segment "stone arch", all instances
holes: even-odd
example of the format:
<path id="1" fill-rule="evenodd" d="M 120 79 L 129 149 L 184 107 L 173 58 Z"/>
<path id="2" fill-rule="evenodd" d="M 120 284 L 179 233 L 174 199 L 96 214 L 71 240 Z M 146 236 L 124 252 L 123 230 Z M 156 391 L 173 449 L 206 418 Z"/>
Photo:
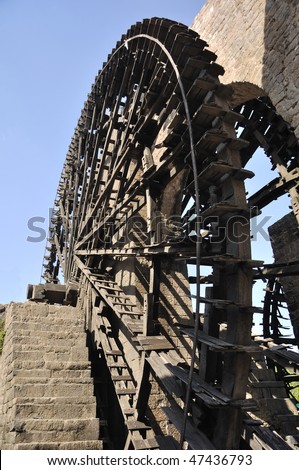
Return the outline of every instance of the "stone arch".
<path id="1" fill-rule="evenodd" d="M 265 91 L 262 88 L 255 84 L 247 81 L 237 81 L 226 84 L 231 88 L 232 95 L 230 101 L 230 105 L 233 107 L 243 104 L 248 101 L 267 95 Z"/>
<path id="2" fill-rule="evenodd" d="M 266 92 L 279 113 L 294 129 L 295 133 L 299 139 L 299 78 L 298 74 L 299 52 L 298 45 L 299 23 L 299 3 L 291 0 L 256 0 L 252 1 L 234 0 L 207 0 L 204 6 L 194 20 L 191 28 L 198 32 L 208 43 L 210 48 L 217 54 L 219 62 L 226 70 L 222 83 L 227 84 L 241 82 L 254 84 Z"/>

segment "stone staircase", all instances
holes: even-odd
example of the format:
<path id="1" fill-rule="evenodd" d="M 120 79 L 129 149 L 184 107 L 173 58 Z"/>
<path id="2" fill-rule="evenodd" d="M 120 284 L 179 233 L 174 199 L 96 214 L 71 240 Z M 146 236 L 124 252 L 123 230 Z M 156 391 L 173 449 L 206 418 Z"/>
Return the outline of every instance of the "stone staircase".
<path id="1" fill-rule="evenodd" d="M 6 314 L 6 334 L 2 357 L 2 383 L 0 387 L 2 391 L 0 411 L 2 407 L 0 444 L 2 449 L 102 449 L 102 443 L 99 438 L 99 421 L 96 417 L 96 400 L 94 396 L 94 388 L 84 328 L 84 319 L 80 310 L 72 307 L 31 302 L 21 303 L 12 303 L 8 308 Z"/>

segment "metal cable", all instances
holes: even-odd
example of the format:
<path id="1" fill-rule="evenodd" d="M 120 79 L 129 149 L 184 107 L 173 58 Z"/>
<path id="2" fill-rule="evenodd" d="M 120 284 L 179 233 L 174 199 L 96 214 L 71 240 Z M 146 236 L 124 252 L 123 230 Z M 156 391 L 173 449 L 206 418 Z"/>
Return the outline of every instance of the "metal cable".
<path id="1" fill-rule="evenodd" d="M 188 128 L 190 144 L 190 150 L 193 174 L 194 178 L 195 206 L 196 214 L 196 276 L 197 280 L 196 287 L 196 298 L 195 315 L 194 334 L 192 352 L 187 387 L 184 408 L 184 415 L 182 427 L 180 433 L 180 447 L 183 448 L 184 444 L 187 421 L 191 394 L 197 347 L 197 340 L 199 328 L 200 310 L 200 285 L 199 281 L 200 277 L 200 249 L 201 245 L 200 236 L 200 211 L 201 213 L 199 191 L 197 166 L 192 127 L 192 125 L 189 108 L 186 95 L 180 74 L 177 66 L 167 48 L 157 39 L 145 34 L 139 34 L 130 38 L 126 39 L 124 43 L 114 52 L 117 53 L 120 48 L 125 47 L 128 49 L 128 43 L 131 41 L 142 37 L 154 42 L 163 50 L 172 66 L 177 78 L 182 96 Z"/>
<path id="2" fill-rule="evenodd" d="M 180 89 L 184 106 L 188 129 L 190 144 L 190 151 L 194 183 L 196 219 L 196 276 L 197 280 L 196 287 L 196 296 L 195 315 L 194 334 L 193 345 L 187 387 L 184 408 L 184 416 L 182 426 L 180 433 L 180 447 L 183 448 L 185 437 L 186 427 L 190 402 L 195 361 L 197 349 L 197 339 L 199 327 L 200 309 L 200 283 L 198 282 L 200 278 L 200 249 L 201 245 L 200 236 L 200 202 L 196 156 L 193 136 L 192 125 L 189 108 L 186 95 L 180 73 L 174 60 L 170 53 L 163 43 L 157 39 L 147 34 L 139 34 L 126 39 L 111 55 L 101 71 L 100 74 L 109 66 L 109 64 L 115 55 L 124 47 L 129 51 L 129 43 L 140 38 L 144 38 L 157 44 L 166 55 L 175 73 Z"/>

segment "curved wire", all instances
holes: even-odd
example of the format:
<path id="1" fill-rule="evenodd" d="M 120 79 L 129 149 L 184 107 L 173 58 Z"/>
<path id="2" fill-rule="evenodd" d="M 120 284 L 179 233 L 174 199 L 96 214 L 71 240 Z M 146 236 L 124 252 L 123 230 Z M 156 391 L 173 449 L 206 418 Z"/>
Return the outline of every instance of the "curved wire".
<path id="1" fill-rule="evenodd" d="M 200 278 L 200 248 L 201 244 L 200 239 L 200 200 L 197 173 L 197 166 L 193 135 L 191 118 L 186 95 L 181 76 L 177 66 L 173 58 L 168 50 L 163 43 L 156 38 L 146 34 L 138 34 L 129 38 L 125 39 L 123 43 L 111 54 L 108 60 L 103 67 L 100 74 L 109 66 L 109 64 L 115 55 L 124 47 L 129 51 L 129 43 L 140 38 L 144 38 L 157 44 L 166 55 L 175 73 L 180 89 L 184 106 L 188 129 L 190 144 L 190 151 L 193 175 L 194 175 L 195 208 L 196 212 L 196 227 L 197 231 L 196 242 L 196 277 L 198 281 Z M 199 312 L 200 308 L 200 283 L 197 281 L 196 288 L 195 323 L 194 324 L 194 335 L 190 366 L 185 400 L 184 407 L 184 415 L 182 427 L 180 433 L 180 447 L 183 448 L 190 401 L 197 346 L 197 339 L 199 327 L 199 320 L 200 316 Z"/>
<path id="2" fill-rule="evenodd" d="M 156 43 L 163 50 L 172 66 L 176 76 L 180 89 L 183 101 L 188 128 L 190 144 L 190 149 L 192 168 L 194 179 L 195 204 L 196 214 L 196 227 L 197 231 L 196 235 L 196 276 L 197 280 L 196 287 L 196 298 L 195 313 L 194 334 L 192 352 L 187 387 L 184 408 L 184 415 L 182 427 L 180 433 L 180 447 L 183 448 L 184 444 L 186 428 L 191 394 L 193 377 L 197 347 L 197 340 L 199 328 L 200 310 L 200 285 L 199 281 L 200 277 L 200 248 L 201 244 L 200 239 L 200 212 L 201 212 L 198 180 L 197 175 L 197 166 L 193 135 L 191 118 L 186 95 L 180 73 L 176 64 L 170 53 L 163 43 L 157 39 L 146 34 L 139 34 L 126 39 L 114 52 L 105 66 L 106 67 L 112 58 L 121 48 L 126 47 L 128 50 L 128 43 L 139 38 L 144 38 Z"/>

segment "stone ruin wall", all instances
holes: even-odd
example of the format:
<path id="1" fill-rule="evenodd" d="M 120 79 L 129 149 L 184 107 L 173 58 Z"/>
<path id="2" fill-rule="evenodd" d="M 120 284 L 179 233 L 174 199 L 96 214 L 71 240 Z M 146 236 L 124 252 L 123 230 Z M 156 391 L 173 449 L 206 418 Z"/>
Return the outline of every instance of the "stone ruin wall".
<path id="1" fill-rule="evenodd" d="M 194 20 L 191 28 L 197 31 L 208 44 L 210 49 L 218 55 L 218 63 L 225 67 L 225 73 L 222 79 L 222 83 L 232 85 L 234 92 L 232 104 L 239 104 L 259 96 L 268 96 L 280 115 L 294 128 L 295 133 L 299 139 L 299 25 L 299 1 L 292 0 L 207 0 L 204 6 Z M 294 216 L 290 214 L 279 221 L 270 230 L 272 246 L 276 262 L 286 262 L 290 261 L 287 247 L 296 245 L 296 251 L 292 250 L 291 259 L 299 258 L 298 239 Z M 282 278 L 281 281 L 287 296 L 295 334 L 299 339 L 299 304 L 293 301 L 299 298 L 299 289 L 297 277 L 293 278 Z"/>
<path id="2" fill-rule="evenodd" d="M 235 100 L 240 102 L 263 95 L 268 95 L 278 112 L 295 130 L 299 139 L 299 45 L 298 41 L 299 27 L 299 1 L 292 0 L 207 0 L 203 8 L 194 20 L 191 28 L 197 31 L 204 40 L 208 42 L 210 49 L 218 55 L 218 61 L 226 70 L 222 82 L 226 84 L 233 84 L 235 91 Z"/>
<path id="3" fill-rule="evenodd" d="M 299 234 L 295 216 L 291 213 L 285 216 L 270 227 L 269 228 L 269 232 L 276 263 L 291 262 L 295 260 L 299 260 Z M 298 276 L 287 276 L 279 279 L 283 286 L 287 302 L 291 320 L 293 325 L 295 337 L 299 338 L 299 317 L 298 313 L 299 309 L 298 282 Z"/>

